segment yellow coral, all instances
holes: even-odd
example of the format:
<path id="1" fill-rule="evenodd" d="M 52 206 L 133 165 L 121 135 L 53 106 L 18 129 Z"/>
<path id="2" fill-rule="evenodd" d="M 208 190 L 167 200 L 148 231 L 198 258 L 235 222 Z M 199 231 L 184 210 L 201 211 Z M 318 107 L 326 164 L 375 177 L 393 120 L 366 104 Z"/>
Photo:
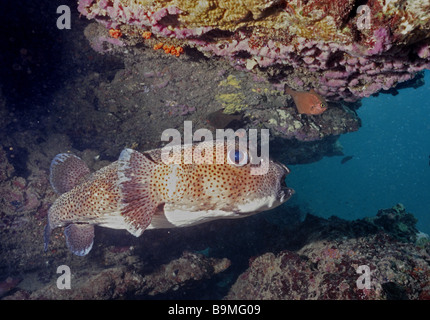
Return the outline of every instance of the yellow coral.
<path id="1" fill-rule="evenodd" d="M 245 98 L 245 97 L 243 93 L 239 92 L 240 93 L 229 93 L 219 94 L 216 96 L 216 100 L 221 103 L 224 107 L 224 109 L 223 113 L 228 114 L 232 114 L 240 112 L 247 108 L 249 106 L 244 102 Z"/>
<path id="2" fill-rule="evenodd" d="M 209 26 L 216 27 L 223 30 L 235 30 L 241 27 L 255 25 L 262 25 L 267 27 L 273 27 L 273 24 L 267 25 L 273 17 L 262 19 L 263 14 L 265 9 L 273 5 L 278 1 L 272 0 L 242 0 L 238 1 L 224 0 L 203 0 L 199 1 L 179 0 L 149 1 L 150 0 L 122 0 L 125 2 L 135 5 L 140 5 L 150 7 L 155 11 L 163 7 L 171 6 L 175 6 L 180 9 L 183 13 L 178 16 L 178 20 L 185 27 L 194 27 Z"/>
<path id="3" fill-rule="evenodd" d="M 242 82 L 235 77 L 236 76 L 230 75 L 226 78 L 228 79 L 222 80 L 219 84 L 219 86 L 232 86 L 236 88 L 240 88 L 240 82 Z"/>
<path id="4" fill-rule="evenodd" d="M 243 27 L 256 27 L 267 28 L 267 30 L 283 30 L 288 31 L 288 33 L 311 39 L 319 38 L 320 39 L 331 40 L 335 39 L 340 40 L 344 38 L 337 28 L 333 19 L 330 15 L 325 16 L 325 12 L 320 9 L 315 9 L 303 15 L 303 3 L 299 0 L 292 0 L 288 2 L 287 8 L 274 11 L 270 15 L 266 15 L 266 9 L 275 5 L 279 2 L 275 0 L 203 0 L 199 1 L 179 0 L 160 0 L 156 1 L 142 0 L 121 0 L 126 6 L 135 7 L 143 6 L 149 8 L 154 12 L 164 7 L 174 6 L 180 9 L 182 13 L 178 15 L 177 20 L 180 24 L 174 27 L 198 28 L 199 27 L 214 27 L 223 30 L 234 31 Z"/>

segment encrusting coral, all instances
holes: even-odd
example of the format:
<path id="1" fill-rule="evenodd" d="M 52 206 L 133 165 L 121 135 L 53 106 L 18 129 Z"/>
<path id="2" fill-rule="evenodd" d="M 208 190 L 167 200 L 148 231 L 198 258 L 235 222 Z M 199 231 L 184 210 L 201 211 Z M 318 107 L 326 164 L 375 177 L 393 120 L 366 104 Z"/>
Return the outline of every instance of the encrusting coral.
<path id="1" fill-rule="evenodd" d="M 245 69 L 266 68 L 277 74 L 277 80 L 286 82 L 294 90 L 307 90 L 313 88 L 320 94 L 330 100 L 355 101 L 383 90 L 388 90 L 397 84 L 412 79 L 421 70 L 430 68 L 430 2 L 425 0 L 411 2 L 372 0 L 360 7 L 361 2 L 353 0 L 317 0 L 303 1 L 299 0 L 283 1 L 276 0 L 240 1 L 219 0 L 215 1 L 187 1 L 183 0 L 161 1 L 131 0 L 80 0 L 78 7 L 80 13 L 90 19 L 94 19 L 111 29 L 128 30 L 129 34 L 150 31 L 156 42 L 165 39 L 181 46 L 194 47 L 209 56 L 220 56 L 228 58 L 236 66 Z M 307 78 L 305 87 L 297 78 Z M 291 77 L 293 69 L 296 77 Z"/>

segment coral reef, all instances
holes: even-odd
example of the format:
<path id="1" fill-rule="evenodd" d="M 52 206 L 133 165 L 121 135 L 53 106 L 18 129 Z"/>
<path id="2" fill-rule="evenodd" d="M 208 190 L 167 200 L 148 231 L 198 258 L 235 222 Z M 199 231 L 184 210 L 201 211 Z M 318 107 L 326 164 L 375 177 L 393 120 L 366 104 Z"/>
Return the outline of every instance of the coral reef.
<path id="1" fill-rule="evenodd" d="M 208 294 L 204 297 L 235 299 L 387 299 L 395 298 L 426 299 L 430 297 L 429 276 L 430 243 L 427 236 L 419 233 L 415 227 L 415 219 L 401 204 L 379 211 L 376 217 L 353 221 L 347 221 L 334 217 L 327 220 L 310 215 L 302 222 L 294 220 L 296 209 L 286 207 L 264 215 L 258 215 L 242 221 L 221 221 L 192 228 L 145 233 L 141 239 L 114 230 L 104 229 L 96 230 L 100 245 L 96 246 L 88 259 L 75 259 L 64 245 L 64 237 L 60 231 L 53 233 L 50 251 L 43 253 L 43 231 L 48 207 L 56 197 L 49 185 L 47 170 L 51 159 L 58 150 L 69 150 L 80 155 L 94 170 L 106 164 L 95 150 L 76 151 L 65 135 L 54 135 L 43 142 L 35 143 L 37 136 L 33 133 L 22 133 L 18 143 L 10 138 L 4 141 L 5 145 L 0 151 L 1 174 L 0 189 L 2 197 L 0 232 L 1 253 L 0 258 L 0 289 L 3 299 L 119 299 L 130 297 L 201 297 L 202 287 Z M 56 286 L 56 268 L 64 263 L 72 269 L 73 290 L 59 290 Z M 25 161 L 28 172 L 22 177 L 16 175 L 16 155 L 11 149 L 18 149 L 33 144 L 37 149 L 30 149 Z M 371 271 L 372 287 L 368 290 L 357 289 L 355 284 L 359 274 L 355 271 L 359 265 L 368 265 Z M 250 265 L 246 271 L 248 260 Z"/>
<path id="2" fill-rule="evenodd" d="M 361 300 L 386 299 L 430 299 L 430 268 L 428 264 L 430 256 L 430 247 L 428 241 L 418 248 L 413 241 L 417 240 L 416 220 L 411 214 L 407 213 L 402 205 L 398 204 L 392 208 L 379 211 L 376 217 L 348 222 L 334 217 L 327 221 L 309 215 L 301 226 L 302 231 L 297 236 L 301 244 L 298 251 L 284 250 L 278 253 L 266 253 L 251 260 L 248 269 L 238 277 L 237 281 L 231 288 L 225 299 L 357 299 Z M 370 271 L 369 275 L 370 287 L 360 288 L 357 283 L 361 273 L 357 271 L 359 266 L 367 266 Z M 399 229 L 403 231 L 399 239 Z M 390 224 L 384 224 L 388 219 Z"/>
<path id="3" fill-rule="evenodd" d="M 124 39 L 135 39 L 136 35 L 150 31 L 155 41 L 166 39 L 173 43 L 195 48 L 208 55 L 227 57 L 235 66 L 251 70 L 257 65 L 265 70 L 266 74 L 275 75 L 276 81 L 283 81 L 296 90 L 313 88 L 322 95 L 331 100 L 355 101 L 383 90 L 388 90 L 398 84 L 414 78 L 417 72 L 430 67 L 430 40 L 428 30 L 430 26 L 430 3 L 426 1 L 409 2 L 372 0 L 363 7 L 359 1 L 348 0 L 334 1 L 321 0 L 303 1 L 298 0 L 284 1 L 229 1 L 225 0 L 192 2 L 179 0 L 164 1 L 126 0 L 80 0 L 78 8 L 80 13 L 90 19 L 94 19 L 107 27 L 123 30 Z"/>
<path id="4" fill-rule="evenodd" d="M 411 214 L 406 212 L 405 208 L 402 204 L 398 204 L 392 208 L 386 209 L 380 209 L 375 217 L 368 218 L 368 221 L 382 228 L 393 237 L 401 241 L 406 242 L 417 242 L 417 235 L 419 231 L 416 229 L 415 225 L 417 221 L 415 217 Z"/>
<path id="5" fill-rule="evenodd" d="M 42 245 L 41 230 L 46 222 L 47 211 L 56 197 L 50 185 L 48 169 L 51 158 L 59 150 L 63 148 L 71 148 L 70 141 L 63 135 L 52 135 L 49 140 L 39 144 L 40 151 L 28 150 L 26 143 L 35 146 L 38 138 L 34 131 L 19 135 L 19 143 L 9 138 L 3 140 L 4 145 L 0 147 L 0 162 L 1 166 L 0 185 L 0 240 L 2 253 L 0 257 L 0 274 L 8 274 L 10 270 L 18 270 L 22 268 L 31 268 L 44 263 L 43 257 L 35 258 L 39 255 Z M 24 166 L 26 170 L 16 170 Z M 22 250 L 26 251 L 24 256 Z"/>
<path id="6" fill-rule="evenodd" d="M 267 253 L 254 259 L 251 263 L 249 269 L 243 273 L 232 287 L 226 299 L 357 299 L 361 300 L 400 299 L 428 299 L 430 294 L 430 269 L 427 262 L 429 257 L 428 253 L 417 248 L 411 244 L 401 244 L 382 234 L 362 238 L 330 241 L 320 241 L 311 243 L 301 248 L 298 252 L 284 251 L 276 255 L 272 253 Z M 359 266 L 368 266 L 370 270 L 370 288 L 359 288 L 356 283 L 360 275 L 357 271 Z"/>
<path id="7" fill-rule="evenodd" d="M 397 231 L 393 228 L 387 230 L 377 222 L 380 217 L 348 221 L 333 217 L 327 220 L 309 214 L 301 223 L 294 218 L 294 207 L 270 214 L 257 216 L 241 222 L 233 221 L 219 221 L 213 224 L 197 226 L 191 230 L 171 230 L 168 237 L 162 232 L 145 234 L 143 242 L 111 230 L 99 230 L 99 239 L 105 244 L 97 246 L 87 259 L 75 259 L 59 241 L 54 241 L 54 248 L 46 254 L 31 250 L 18 254 L 22 263 L 15 264 L 15 271 L 28 271 L 20 275 L 11 275 L 0 282 L 2 299 L 105 299 L 183 297 L 194 298 L 255 299 L 430 299 L 430 269 L 428 263 L 430 256 L 430 241 L 426 241 L 417 246 L 411 241 L 416 234 L 414 230 L 415 219 L 399 219 L 398 225 L 407 227 L 402 240 L 396 239 Z M 69 265 L 72 273 L 72 290 L 58 290 L 55 280 L 60 276 L 54 272 L 59 264 Z M 368 290 L 357 288 L 358 273 L 356 268 L 363 265 L 369 266 L 371 286 Z M 411 217 L 399 204 L 383 212 L 398 212 L 397 216 Z M 33 264 L 27 264 L 30 257 L 35 260 Z M 28 225 L 26 230 L 35 228 Z M 6 261 L 1 261 L 3 268 Z"/>
<path id="8" fill-rule="evenodd" d="M 277 86 L 265 79 L 244 71 L 236 70 L 221 61 L 211 60 L 202 60 L 196 61 L 193 55 L 184 55 L 178 58 L 151 50 L 142 50 L 138 47 L 115 46 L 108 42 L 103 42 L 103 52 L 112 52 L 117 59 L 112 61 L 106 66 L 110 70 L 104 74 L 96 72 L 70 80 L 66 86 L 54 92 L 50 108 L 58 117 L 42 116 L 41 120 L 50 130 L 68 135 L 81 150 L 97 145 L 100 154 L 112 161 L 124 147 L 133 145 L 140 151 L 161 146 L 161 133 L 168 128 L 176 128 L 181 132 L 184 120 L 193 121 L 193 131 L 202 128 L 216 129 L 217 123 L 213 118 L 222 118 L 223 114 L 215 113 L 222 109 L 233 117 L 240 114 L 241 120 L 237 122 L 239 128 L 268 128 L 271 132 L 271 137 L 276 137 L 302 141 L 320 141 L 317 149 L 323 153 L 334 140 L 325 138 L 360 129 L 360 120 L 355 112 L 357 105 L 348 104 L 341 102 L 332 103 L 327 111 L 318 117 L 299 114 L 290 96 L 283 93 L 283 87 Z M 97 43 L 106 31 L 103 26 L 93 23 L 85 27 L 85 35 L 91 44 Z M 308 147 L 291 142 L 285 149 L 289 153 L 299 155 L 306 159 Z M 62 99 L 65 95 L 71 99 Z M 90 54 L 94 54 L 89 47 Z"/>
<path id="9" fill-rule="evenodd" d="M 314 162 L 327 155 L 342 154 L 337 135 L 359 129 L 360 121 L 355 112 L 360 104 L 332 100 L 344 98 L 354 100 L 395 83 L 425 67 L 430 55 L 426 31 L 428 18 L 424 2 L 404 3 L 401 10 L 392 11 L 400 2 L 388 2 L 370 30 L 354 30 L 357 2 L 341 1 L 248 1 L 238 6 L 229 1 L 195 2 L 181 0 L 158 2 L 141 1 L 130 10 L 129 5 L 138 2 L 111 0 L 82 0 L 78 7 L 86 17 L 100 20 L 101 24 L 80 19 L 72 9 L 73 29 L 60 31 L 50 22 L 57 6 L 55 2 L 16 2 L 6 7 L 8 30 L 20 31 L 4 40 L 14 50 L 1 52 L 3 60 L 0 106 L 0 294 L 2 299 L 71 299 L 178 298 L 182 299 L 261 298 L 396 298 L 429 299 L 429 236 L 416 231 L 413 217 L 400 205 L 380 211 L 376 217 L 356 221 L 308 216 L 297 207 L 286 206 L 239 221 L 219 221 L 191 228 L 148 231 L 139 239 L 117 230 L 95 229 L 99 243 L 85 260 L 73 257 L 64 245 L 64 236 L 60 229 L 53 233 L 48 252 L 43 252 L 43 232 L 48 208 L 57 197 L 49 183 L 49 165 L 55 154 L 69 151 L 80 156 L 95 171 L 111 162 L 125 146 L 145 150 L 162 146 L 161 134 L 166 127 L 181 130 L 184 120 L 192 120 L 194 130 L 205 127 L 266 128 L 272 130 L 271 153 L 287 164 Z M 329 109 L 320 116 L 299 115 L 291 98 L 282 91 L 284 82 L 296 90 L 315 89 L 329 98 Z M 370 291 L 356 291 L 356 267 L 368 263 L 374 280 Z M 61 291 L 55 287 L 60 264 L 71 267 L 73 292 Z M 201 53 L 208 56 L 226 56 L 232 65 L 228 65 L 221 59 L 205 59 Z M 324 3 L 335 13 L 324 17 Z M 401 86 L 419 86 L 415 78 Z M 168 52 L 152 49 L 161 42 Z M 277 28 L 280 16 L 288 26 Z M 108 33 L 110 28 L 120 31 L 113 36 Z M 228 105 L 231 114 L 221 113 Z M 369 5 L 377 5 L 379 1 L 368 1 Z M 265 277 L 256 271 L 267 272 Z"/>

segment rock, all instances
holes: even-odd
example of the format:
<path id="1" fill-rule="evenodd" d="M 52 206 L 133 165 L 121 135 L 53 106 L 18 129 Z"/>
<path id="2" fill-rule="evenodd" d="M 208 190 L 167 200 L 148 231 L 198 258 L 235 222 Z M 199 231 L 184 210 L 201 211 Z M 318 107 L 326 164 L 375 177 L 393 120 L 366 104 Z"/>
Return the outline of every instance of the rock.
<path id="1" fill-rule="evenodd" d="M 365 300 L 396 299 L 421 299 L 429 296 L 430 286 L 424 286 L 430 282 L 430 269 L 427 262 L 430 257 L 428 251 L 418 249 L 411 243 L 401 243 L 384 234 L 378 234 L 370 236 L 340 240 L 313 242 L 301 248 L 298 252 L 284 251 L 276 255 L 272 253 L 267 253 L 256 258 L 245 272 L 241 274 L 225 299 L 353 299 Z M 357 284 L 360 275 L 357 271 L 359 266 L 368 266 L 370 271 L 370 288 L 359 288 Z"/>
<path id="2" fill-rule="evenodd" d="M 376 225 L 381 228 L 395 238 L 401 241 L 408 242 L 416 242 L 417 240 L 418 229 L 415 226 L 417 219 L 411 214 L 406 212 L 405 208 L 402 204 L 398 204 L 388 209 L 382 209 L 378 211 L 377 216 L 369 219 L 368 220 Z"/>
<path id="3" fill-rule="evenodd" d="M 363 299 L 367 300 L 380 299 L 421 299 L 430 295 L 430 267 L 428 263 L 430 256 L 430 242 L 422 241 L 419 247 L 415 245 L 417 231 L 415 227 L 416 220 L 400 203 L 392 208 L 378 211 L 377 217 L 348 221 L 333 216 L 328 220 L 309 215 L 294 233 L 296 251 L 284 250 L 277 254 L 269 252 L 257 257 L 251 261 L 248 269 L 239 276 L 227 295 L 225 299 Z M 370 275 L 368 288 L 358 288 L 357 281 L 362 273 L 358 271 L 360 266 L 368 268 Z M 398 224 L 405 226 L 399 229 Z"/>
<path id="4" fill-rule="evenodd" d="M 180 288 L 185 287 L 191 287 L 202 281 L 206 280 L 228 268 L 230 264 L 229 259 L 220 259 L 208 258 L 200 254 L 185 252 L 181 257 L 161 266 L 153 272 L 148 274 L 142 274 L 136 268 L 132 269 L 123 264 L 118 263 L 117 265 L 106 269 L 98 269 L 94 270 L 88 269 L 80 270 L 72 272 L 71 281 L 71 289 L 58 289 L 55 278 L 53 283 L 39 289 L 30 293 L 21 291 L 12 296 L 6 297 L 9 299 L 19 298 L 24 295 L 28 295 L 29 299 L 53 299 L 82 300 L 92 299 L 96 300 L 103 299 L 121 299 L 130 296 L 137 297 L 154 296 L 158 294 L 166 294 L 176 291 Z M 140 258 L 129 260 L 134 262 Z"/>
<path id="5" fill-rule="evenodd" d="M 15 288 L 19 283 L 23 279 L 17 278 L 8 277 L 2 281 L 0 281 L 0 298 L 5 295 L 7 294 Z"/>
<path id="6" fill-rule="evenodd" d="M 171 261 L 168 265 L 162 266 L 159 270 L 148 276 L 144 276 L 145 283 L 145 287 L 140 289 L 140 291 L 152 296 L 157 294 L 164 293 L 172 290 L 175 291 L 181 287 L 189 285 L 197 281 L 208 279 L 213 275 L 221 272 L 227 269 L 230 265 L 229 259 L 219 259 L 207 258 L 203 255 L 186 252 L 179 259 Z"/>

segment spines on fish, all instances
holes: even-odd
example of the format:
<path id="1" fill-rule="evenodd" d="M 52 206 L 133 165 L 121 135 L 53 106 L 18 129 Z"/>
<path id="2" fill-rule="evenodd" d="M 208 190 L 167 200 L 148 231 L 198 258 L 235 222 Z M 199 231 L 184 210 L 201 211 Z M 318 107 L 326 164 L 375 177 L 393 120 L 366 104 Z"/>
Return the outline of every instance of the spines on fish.
<path id="1" fill-rule="evenodd" d="M 73 189 L 77 185 L 82 182 L 84 178 L 90 174 L 90 170 L 84 161 L 80 158 L 72 154 L 62 153 L 55 156 L 51 163 L 50 168 L 50 182 L 55 192 L 59 194 L 62 194 Z"/>
<path id="2" fill-rule="evenodd" d="M 158 204 L 156 200 L 156 194 L 152 192 L 150 186 L 151 174 L 154 169 L 156 164 L 145 155 L 129 148 L 122 151 L 118 161 L 118 182 L 121 195 L 120 213 L 127 225 L 127 230 L 135 236 L 140 236 L 149 225 L 153 216 L 157 209 Z"/>
<path id="3" fill-rule="evenodd" d="M 295 93 L 295 91 L 294 91 L 290 88 L 285 85 L 284 90 L 284 92 L 293 97 Z"/>

